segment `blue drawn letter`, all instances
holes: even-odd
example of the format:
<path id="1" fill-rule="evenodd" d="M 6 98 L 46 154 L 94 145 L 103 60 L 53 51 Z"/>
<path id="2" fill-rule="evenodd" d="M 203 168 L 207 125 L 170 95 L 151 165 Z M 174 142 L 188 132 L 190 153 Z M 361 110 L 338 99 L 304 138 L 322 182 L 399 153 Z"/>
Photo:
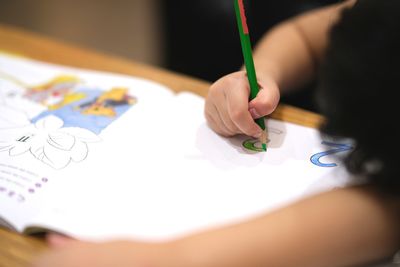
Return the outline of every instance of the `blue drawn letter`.
<path id="1" fill-rule="evenodd" d="M 333 147 L 336 147 L 332 149 L 312 155 L 310 159 L 312 163 L 318 166 L 323 167 L 334 167 L 338 165 L 335 163 L 324 163 L 320 162 L 320 158 L 332 154 L 347 151 L 352 149 L 354 148 L 350 145 L 346 144 L 340 144 L 324 141 L 321 144 Z"/>

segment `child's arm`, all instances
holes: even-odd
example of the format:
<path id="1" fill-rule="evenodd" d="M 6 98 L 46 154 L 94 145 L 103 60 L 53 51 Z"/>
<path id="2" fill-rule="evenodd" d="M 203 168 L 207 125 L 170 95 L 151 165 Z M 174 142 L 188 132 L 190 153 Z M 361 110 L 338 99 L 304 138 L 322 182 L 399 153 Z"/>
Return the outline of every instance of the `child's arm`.
<path id="1" fill-rule="evenodd" d="M 315 74 L 316 67 L 321 60 L 327 45 L 330 28 L 339 20 L 341 11 L 345 8 L 351 7 L 355 1 L 351 0 L 338 4 L 332 5 L 311 11 L 297 16 L 285 22 L 279 24 L 268 32 L 258 43 L 254 52 L 254 57 L 255 65 L 260 77 L 266 75 L 275 80 L 282 92 L 291 89 L 299 88 L 310 80 Z"/>
<path id="2" fill-rule="evenodd" d="M 197 264 L 193 266 L 227 267 L 252 266 L 288 266 L 305 267 L 352 266 L 383 258 L 394 254 L 396 250 L 400 248 L 400 200 L 387 197 L 365 188 L 348 188 L 325 193 L 299 202 L 249 222 L 190 237 L 182 241 L 183 254 L 188 256 Z"/>
<path id="3" fill-rule="evenodd" d="M 392 255 L 400 246 L 400 200 L 381 195 L 366 187 L 341 189 L 321 194 L 298 202 L 258 218 L 239 224 L 197 234 L 168 243 L 154 244 L 130 242 L 113 242 L 100 244 L 82 243 L 73 241 L 42 256 L 34 266 L 39 267 L 56 266 L 60 267 L 75 266 L 90 266 L 94 267 L 107 266 L 172 267 L 231 267 L 286 266 L 307 267 L 350 266 L 375 260 Z"/>
<path id="4" fill-rule="evenodd" d="M 352 0 L 311 11 L 293 18 L 275 27 L 260 40 L 254 52 L 254 61 L 259 83 L 262 89 L 254 100 L 248 103 L 249 89 L 247 78 L 243 71 L 230 74 L 221 78 L 211 86 L 206 101 L 205 114 L 210 127 L 218 133 L 225 136 L 230 136 L 243 133 L 250 136 L 259 137 L 261 130 L 253 119 L 272 113 L 278 104 L 280 97 L 280 93 L 292 89 L 299 88 L 311 79 L 314 75 L 315 69 L 325 49 L 329 30 L 332 24 L 336 22 L 342 9 L 351 5 L 355 2 Z"/>

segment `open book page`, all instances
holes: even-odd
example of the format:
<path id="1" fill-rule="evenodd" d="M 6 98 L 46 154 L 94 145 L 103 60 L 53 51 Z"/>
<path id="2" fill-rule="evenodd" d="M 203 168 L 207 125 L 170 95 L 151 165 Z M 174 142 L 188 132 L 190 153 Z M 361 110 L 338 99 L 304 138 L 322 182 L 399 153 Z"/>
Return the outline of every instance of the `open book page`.
<path id="1" fill-rule="evenodd" d="M 125 76 L 67 68 L 0 55 L 0 217 L 18 230 L 28 232 L 34 228 L 45 228 L 83 239 L 96 240 L 115 238 L 133 238 L 149 240 L 169 239 L 205 229 L 249 219 L 315 193 L 354 183 L 334 156 L 347 153 L 352 147 L 350 142 L 344 143 L 321 139 L 317 130 L 271 119 L 267 120 L 268 138 L 267 153 L 259 153 L 260 145 L 256 140 L 243 136 L 223 138 L 207 127 L 203 114 L 204 99 L 189 93 L 174 94 L 168 89 L 152 82 Z"/>
<path id="2" fill-rule="evenodd" d="M 78 176 L 73 176 L 73 171 L 61 180 L 70 182 L 65 184 L 65 192 L 54 197 L 54 207 L 45 211 L 32 221 L 32 225 L 41 225 L 78 238 L 92 240 L 101 240 L 115 238 L 131 238 L 149 240 L 165 240 L 230 223 L 240 222 L 276 209 L 306 196 L 334 188 L 348 185 L 354 182 L 348 175 L 332 155 L 348 152 L 352 144 L 322 141 L 317 130 L 271 119 L 267 120 L 269 139 L 267 153 L 256 152 L 259 147 L 256 140 L 243 136 L 228 138 L 221 137 L 208 128 L 203 115 L 204 99 L 189 93 L 180 93 L 171 101 L 163 105 L 163 113 L 141 130 L 137 131 L 127 128 L 113 144 L 123 147 L 124 153 L 111 156 L 104 152 L 105 146 L 99 147 L 96 156 L 85 162 L 85 172 Z M 123 123 L 129 116 L 124 116 L 119 122 Z"/>
<path id="3" fill-rule="evenodd" d="M 139 119 L 147 124 L 155 112 L 160 114 L 163 110 L 157 110 L 158 104 L 166 101 L 173 96 L 173 92 L 158 84 L 142 79 L 125 76 L 58 66 L 4 55 L 0 55 L 0 212 L 1 224 L 22 231 L 31 218 L 47 207 L 52 205 L 51 196 L 63 189 L 62 185 L 64 181 L 58 176 L 70 168 L 75 171 L 70 174 L 79 177 L 85 161 L 96 155 L 96 149 L 103 146 L 110 146 L 115 139 L 121 138 L 126 128 L 132 129 L 128 132 L 143 131 L 145 125 L 139 123 Z M 114 158 L 113 153 L 104 153 L 102 157 Z M 117 153 L 125 153 L 124 149 L 119 148 L 112 150 Z M 126 115 L 127 117 L 123 123 L 117 122 Z"/>

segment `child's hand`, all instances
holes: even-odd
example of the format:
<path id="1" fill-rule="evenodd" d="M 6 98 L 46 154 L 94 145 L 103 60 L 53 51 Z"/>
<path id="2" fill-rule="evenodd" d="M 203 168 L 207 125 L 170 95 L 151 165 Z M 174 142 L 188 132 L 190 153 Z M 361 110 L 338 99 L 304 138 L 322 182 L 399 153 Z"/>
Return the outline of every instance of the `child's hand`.
<path id="1" fill-rule="evenodd" d="M 103 267 L 116 266 L 120 267 L 143 266 L 152 266 L 156 261 L 164 259 L 166 245 L 160 244 L 151 244 L 126 241 L 119 241 L 99 243 L 81 242 L 57 235 L 50 235 L 48 239 L 51 249 L 38 258 L 33 265 L 33 267 L 89 267 Z"/>
<path id="2" fill-rule="evenodd" d="M 273 112 L 277 106 L 280 98 L 279 89 L 275 81 L 266 77 L 258 79 L 260 90 L 256 98 L 248 102 L 250 91 L 248 80 L 245 71 L 239 71 L 223 77 L 217 81 L 210 87 L 208 95 L 206 99 L 205 108 L 205 115 L 209 125 L 215 132 L 224 136 L 232 136 L 238 134 L 243 134 L 257 138 L 261 135 L 261 129 L 254 121 L 254 119 L 267 115 Z"/>

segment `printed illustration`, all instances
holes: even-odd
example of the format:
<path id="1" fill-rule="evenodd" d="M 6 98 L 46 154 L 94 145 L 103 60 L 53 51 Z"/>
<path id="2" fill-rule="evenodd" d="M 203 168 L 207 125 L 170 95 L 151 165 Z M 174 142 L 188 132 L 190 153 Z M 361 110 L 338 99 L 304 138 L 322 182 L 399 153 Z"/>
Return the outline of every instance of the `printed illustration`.
<path id="1" fill-rule="evenodd" d="M 70 92 L 65 95 L 57 102 L 48 106 L 48 109 L 33 118 L 32 119 L 33 124 L 42 118 L 51 115 L 56 116 L 63 120 L 65 127 L 80 127 L 91 131 L 96 134 L 98 134 L 105 128 L 121 115 L 129 109 L 132 105 L 136 103 L 136 99 L 128 94 L 128 88 L 113 88 L 109 91 L 105 91 L 97 89 L 89 89 L 82 87 L 78 87 L 72 92 Z"/>
<path id="2" fill-rule="evenodd" d="M 39 104 L 49 107 L 54 103 L 60 102 L 66 97 L 73 92 L 74 87 L 75 87 L 80 83 L 79 79 L 73 76 L 58 76 L 45 83 L 35 86 L 26 86 L 26 90 L 23 96 L 28 99 Z"/>
<path id="3" fill-rule="evenodd" d="M 58 76 L 43 84 L 32 86 L 27 85 L 15 78 L 9 79 L 4 78 L 10 76 L 0 75 L 0 152 L 8 151 L 10 156 L 18 156 L 29 152 L 33 157 L 55 169 L 63 169 L 72 162 L 82 162 L 87 156 L 89 151 L 88 143 L 100 141 L 99 133 L 136 103 L 137 99 L 129 94 L 128 89 L 123 87 L 114 87 L 108 90 L 85 85 L 83 81 L 76 77 L 65 75 Z"/>

